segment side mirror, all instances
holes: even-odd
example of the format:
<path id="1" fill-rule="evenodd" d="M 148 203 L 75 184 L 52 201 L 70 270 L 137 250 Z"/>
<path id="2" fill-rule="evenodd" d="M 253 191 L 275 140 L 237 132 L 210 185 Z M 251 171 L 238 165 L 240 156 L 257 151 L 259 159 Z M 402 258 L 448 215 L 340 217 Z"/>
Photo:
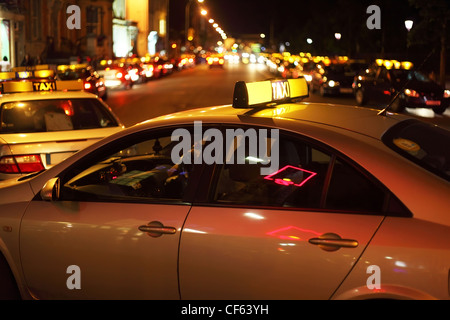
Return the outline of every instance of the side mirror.
<path id="1" fill-rule="evenodd" d="M 54 201 L 59 199 L 60 193 L 60 179 L 58 178 L 53 178 L 49 180 L 48 180 L 40 192 L 41 198 L 45 201 Z"/>

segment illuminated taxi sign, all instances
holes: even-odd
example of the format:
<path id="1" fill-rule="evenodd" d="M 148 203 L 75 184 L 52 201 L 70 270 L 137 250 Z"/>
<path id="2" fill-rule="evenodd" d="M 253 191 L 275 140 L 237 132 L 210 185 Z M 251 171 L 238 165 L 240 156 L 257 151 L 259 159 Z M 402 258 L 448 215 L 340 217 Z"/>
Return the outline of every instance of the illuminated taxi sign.
<path id="1" fill-rule="evenodd" d="M 37 70 L 35 71 L 17 71 L 15 74 L 15 78 L 19 79 L 23 79 L 46 78 L 52 78 L 54 77 L 54 73 L 53 70 Z"/>
<path id="2" fill-rule="evenodd" d="M 10 80 L 15 78 L 16 76 L 15 72 L 0 72 L 0 80 Z"/>
<path id="3" fill-rule="evenodd" d="M 34 91 L 55 91 L 56 89 L 56 83 L 53 81 L 45 82 L 47 81 L 41 81 L 39 82 L 32 82 Z"/>
<path id="4" fill-rule="evenodd" d="M 413 67 L 413 63 L 408 61 L 404 61 L 390 60 L 380 59 L 376 59 L 375 62 L 378 66 L 383 66 L 387 69 L 404 69 L 408 70 L 412 68 Z"/>
<path id="5" fill-rule="evenodd" d="M 83 81 L 79 80 L 57 81 L 45 81 L 41 80 L 39 81 L 6 81 L 0 83 L 0 91 L 2 94 L 7 93 L 22 93 L 31 92 L 54 91 L 79 91 L 83 90 Z"/>
<path id="6" fill-rule="evenodd" d="M 247 82 L 241 81 L 237 82 L 235 86 L 233 100 L 233 108 L 244 108 L 262 106 L 269 104 L 275 104 L 291 102 L 294 99 L 304 98 L 309 96 L 307 81 L 302 77 L 302 78 L 282 80 L 271 80 L 255 82 Z"/>

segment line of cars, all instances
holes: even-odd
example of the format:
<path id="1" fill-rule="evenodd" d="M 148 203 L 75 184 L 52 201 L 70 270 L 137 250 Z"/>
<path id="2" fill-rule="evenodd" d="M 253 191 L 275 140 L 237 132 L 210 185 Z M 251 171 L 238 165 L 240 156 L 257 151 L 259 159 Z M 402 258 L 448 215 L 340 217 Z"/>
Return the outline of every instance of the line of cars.
<path id="1" fill-rule="evenodd" d="M 269 71 L 278 77 L 290 79 L 302 76 L 308 81 L 311 93 L 317 93 L 322 96 L 335 96 L 339 95 L 354 96 L 357 105 L 361 106 L 371 103 L 375 104 L 379 107 L 389 106 L 392 111 L 400 113 L 407 108 L 424 108 L 433 110 L 437 114 L 443 114 L 450 104 L 450 91 L 437 83 L 419 70 L 415 69 L 412 63 L 408 61 L 377 59 L 373 62 L 362 59 L 351 59 L 345 56 L 332 58 L 319 56 L 314 57 L 307 53 L 296 56 L 289 53 L 276 53 L 269 55 L 264 55 Z"/>
<path id="2" fill-rule="evenodd" d="M 150 80 L 158 79 L 171 74 L 171 73 L 195 66 L 195 56 L 184 54 L 182 56 L 172 59 L 160 56 L 146 56 L 141 58 L 135 57 L 104 60 L 99 61 L 96 66 L 85 64 L 81 64 L 61 65 L 57 66 L 57 72 L 56 77 L 61 80 L 70 80 L 83 79 L 86 91 L 96 94 L 104 100 L 107 100 L 108 89 L 130 89 L 136 84 L 144 83 Z"/>

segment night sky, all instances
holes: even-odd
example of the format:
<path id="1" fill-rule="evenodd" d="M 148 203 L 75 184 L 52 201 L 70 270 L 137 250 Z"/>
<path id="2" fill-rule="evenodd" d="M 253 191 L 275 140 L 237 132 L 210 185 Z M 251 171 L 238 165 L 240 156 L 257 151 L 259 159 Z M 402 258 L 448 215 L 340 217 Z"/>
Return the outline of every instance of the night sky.
<path id="1" fill-rule="evenodd" d="M 294 52 L 308 51 L 314 54 L 324 55 L 328 53 L 365 56 L 370 55 L 376 56 L 384 53 L 393 57 L 423 60 L 429 53 L 430 49 L 437 48 L 431 60 L 438 61 L 438 56 L 440 43 L 438 37 L 440 30 L 422 18 L 423 10 L 413 7 L 411 3 L 437 3 L 450 4 L 449 0 L 287 0 L 205 0 L 204 5 L 209 12 L 208 16 L 216 20 L 229 37 L 238 38 L 242 34 L 256 34 L 265 33 L 268 41 L 272 31 L 271 43 L 278 46 L 282 43 L 290 43 L 290 49 Z M 172 39 L 183 37 L 184 29 L 184 14 L 187 0 L 170 0 L 170 9 L 169 25 Z M 381 10 L 381 30 L 369 30 L 366 26 L 366 22 L 370 15 L 366 12 L 368 7 L 373 4 L 378 5 Z M 409 34 L 404 25 L 405 19 L 412 19 L 416 22 L 414 28 Z M 336 31 L 342 34 L 342 39 L 337 43 L 334 35 Z M 314 39 L 314 43 L 311 47 L 306 41 L 307 37 Z M 192 3 L 191 10 L 195 10 L 196 4 Z"/>

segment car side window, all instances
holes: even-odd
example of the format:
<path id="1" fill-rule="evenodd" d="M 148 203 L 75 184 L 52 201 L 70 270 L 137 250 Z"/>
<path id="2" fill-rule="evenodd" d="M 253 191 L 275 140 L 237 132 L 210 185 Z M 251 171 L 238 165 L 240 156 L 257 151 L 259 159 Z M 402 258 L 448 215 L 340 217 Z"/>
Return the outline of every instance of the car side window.
<path id="1" fill-rule="evenodd" d="M 315 146 L 306 141 L 294 139 L 290 136 L 282 136 L 279 140 L 279 167 L 269 174 L 263 175 L 260 170 L 263 166 L 259 163 L 253 164 L 247 160 L 242 164 L 230 164 L 226 163 L 218 167 L 217 178 L 211 199 L 215 204 L 226 205 L 278 207 L 308 209 L 317 209 L 325 211 L 376 214 L 387 214 L 397 216 L 410 216 L 409 212 L 397 198 L 365 171 L 333 152 L 325 151 L 329 149 Z"/>
<path id="2" fill-rule="evenodd" d="M 225 204 L 254 205 L 284 207 L 319 208 L 323 187 L 331 156 L 305 143 L 287 139 L 280 139 L 279 146 L 279 167 L 267 175 L 261 174 L 261 163 L 252 164 L 247 160 L 242 164 L 225 164 L 221 166 L 214 197 L 214 202 Z"/>
<path id="3" fill-rule="evenodd" d="M 382 212 L 385 199 L 385 192 L 364 175 L 351 165 L 341 160 L 336 160 L 334 163 L 329 186 L 327 192 L 327 196 L 325 206 L 326 209 L 367 212 Z"/>
<path id="4" fill-rule="evenodd" d="M 76 166 L 67 173 L 62 180 L 61 199 L 75 201 L 89 201 L 136 202 L 147 201 L 178 202 L 183 200 L 193 167 L 182 163 L 178 164 L 172 163 L 171 154 L 175 142 L 171 141 L 171 135 L 157 135 L 139 142 L 135 140 L 120 144 L 116 147 L 110 149 L 88 163 Z"/>

